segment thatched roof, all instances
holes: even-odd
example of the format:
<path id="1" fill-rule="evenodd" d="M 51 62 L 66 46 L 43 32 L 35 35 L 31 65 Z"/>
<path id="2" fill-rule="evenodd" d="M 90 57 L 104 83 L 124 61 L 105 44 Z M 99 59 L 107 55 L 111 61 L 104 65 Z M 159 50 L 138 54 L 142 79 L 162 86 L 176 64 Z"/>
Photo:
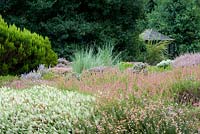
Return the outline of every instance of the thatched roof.
<path id="1" fill-rule="evenodd" d="M 142 33 L 140 34 L 140 38 L 141 38 L 146 41 L 146 40 L 149 41 L 171 41 L 175 40 L 158 32 L 152 29 L 147 29 Z"/>

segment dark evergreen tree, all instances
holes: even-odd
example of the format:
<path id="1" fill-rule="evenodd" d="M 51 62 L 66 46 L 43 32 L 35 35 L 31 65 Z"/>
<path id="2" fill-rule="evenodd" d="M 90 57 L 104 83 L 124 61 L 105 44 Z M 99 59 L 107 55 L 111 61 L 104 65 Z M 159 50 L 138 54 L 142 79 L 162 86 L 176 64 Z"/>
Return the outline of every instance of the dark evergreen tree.
<path id="1" fill-rule="evenodd" d="M 87 47 L 89 46 L 98 47 L 104 44 L 104 42 L 111 41 L 116 43 L 115 50 L 118 51 L 125 51 L 128 57 L 132 58 L 136 57 L 136 53 L 133 51 L 139 51 L 137 45 L 137 41 L 133 37 L 133 33 L 137 32 L 136 29 L 136 21 L 143 13 L 143 1 L 139 0 L 95 0 L 91 1 L 85 0 L 22 0 L 16 0 L 14 1 L 10 0 L 0 6 L 0 12 L 7 22 L 14 23 L 21 28 L 25 27 L 33 31 L 49 37 L 52 43 L 53 49 L 57 52 L 60 57 L 65 57 L 69 58 L 76 49 L 76 47 Z"/>
<path id="2" fill-rule="evenodd" d="M 154 1 L 156 0 L 148 0 L 148 1 L 145 7 L 147 13 L 151 13 L 153 11 L 157 5 L 158 4 Z"/>

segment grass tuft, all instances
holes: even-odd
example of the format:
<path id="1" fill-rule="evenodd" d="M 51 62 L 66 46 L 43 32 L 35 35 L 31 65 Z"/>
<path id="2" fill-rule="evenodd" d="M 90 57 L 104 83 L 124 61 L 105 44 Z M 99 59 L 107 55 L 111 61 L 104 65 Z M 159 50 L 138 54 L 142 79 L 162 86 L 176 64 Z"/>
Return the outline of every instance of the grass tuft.
<path id="1" fill-rule="evenodd" d="M 81 74 L 83 70 L 87 70 L 95 67 L 104 66 L 112 66 L 118 63 L 119 61 L 119 54 L 115 56 L 114 57 L 113 51 L 114 47 L 113 44 L 109 43 L 108 43 L 102 48 L 98 48 L 98 51 L 95 55 L 94 49 L 91 48 L 87 50 L 82 49 L 82 50 L 77 51 L 72 59 L 72 67 L 74 72 Z"/>

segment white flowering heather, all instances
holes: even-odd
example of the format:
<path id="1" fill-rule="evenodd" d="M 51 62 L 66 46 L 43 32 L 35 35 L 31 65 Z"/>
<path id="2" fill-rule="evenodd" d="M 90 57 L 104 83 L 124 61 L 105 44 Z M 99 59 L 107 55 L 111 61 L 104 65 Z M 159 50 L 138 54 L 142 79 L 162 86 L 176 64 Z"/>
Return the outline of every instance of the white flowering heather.
<path id="1" fill-rule="evenodd" d="M 169 60 L 164 60 L 157 64 L 156 66 L 159 67 L 165 67 L 163 68 L 170 66 L 172 64 L 172 60 L 168 59 Z"/>
<path id="2" fill-rule="evenodd" d="M 85 119 L 90 116 L 93 111 L 93 107 L 92 106 L 95 100 L 95 98 L 91 96 L 82 94 L 75 92 L 66 91 L 62 91 L 52 87 L 44 86 L 35 86 L 31 88 L 23 90 L 16 90 L 5 87 L 0 88 L 0 133 L 29 133 L 27 134 L 34 133 L 62 133 L 66 134 L 73 130 L 71 126 L 72 122 L 80 119 Z"/>
<path id="3" fill-rule="evenodd" d="M 184 67 L 188 66 L 199 65 L 200 63 L 200 53 L 197 53 L 193 54 L 185 54 L 180 56 L 175 59 L 172 65 L 174 66 L 172 67 Z"/>

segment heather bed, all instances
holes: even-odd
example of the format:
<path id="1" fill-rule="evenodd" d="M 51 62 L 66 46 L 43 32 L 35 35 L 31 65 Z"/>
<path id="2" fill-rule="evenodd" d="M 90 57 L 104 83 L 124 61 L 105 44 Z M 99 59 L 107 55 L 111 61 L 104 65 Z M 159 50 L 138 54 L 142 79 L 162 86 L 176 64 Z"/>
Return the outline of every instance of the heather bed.
<path id="1" fill-rule="evenodd" d="M 163 72 L 135 73 L 130 72 L 129 70 L 121 71 L 115 68 L 110 68 L 103 72 L 83 72 L 79 77 L 57 76 L 49 80 L 44 83 L 51 86 L 30 86 L 25 84 L 38 85 L 37 81 L 18 79 L 18 81 L 25 85 L 16 86 L 8 82 L 16 80 L 9 77 L 7 85 L 18 88 L 16 89 L 5 87 L 0 88 L 1 100 L 0 110 L 2 111 L 0 121 L 1 132 L 18 133 L 84 133 L 98 133 L 102 134 L 113 133 L 149 133 L 154 134 L 167 133 L 171 134 L 182 133 L 187 134 L 194 133 L 198 134 L 200 123 L 199 91 L 200 83 L 200 66 L 193 66 L 191 67 L 184 67 L 167 70 Z M 183 95 L 188 92 L 190 96 L 185 101 Z M 29 87 L 23 90 L 22 87 Z"/>

